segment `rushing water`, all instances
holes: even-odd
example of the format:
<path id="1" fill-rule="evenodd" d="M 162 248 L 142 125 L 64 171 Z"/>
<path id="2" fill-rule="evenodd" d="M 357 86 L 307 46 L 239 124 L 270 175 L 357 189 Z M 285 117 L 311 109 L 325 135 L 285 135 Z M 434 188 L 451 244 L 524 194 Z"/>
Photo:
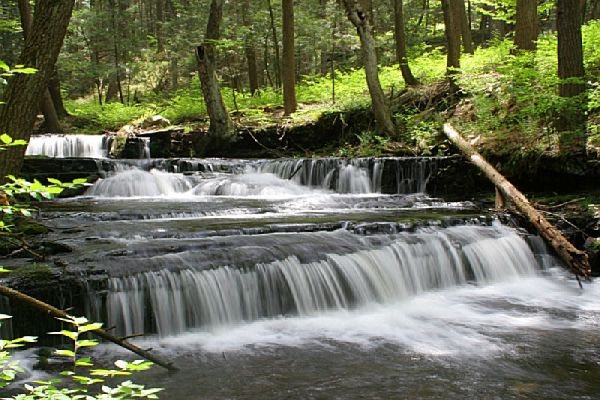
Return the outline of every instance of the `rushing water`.
<path id="1" fill-rule="evenodd" d="M 256 161 L 232 160 L 146 160 L 124 162 L 110 177 L 99 181 L 81 198 L 46 204 L 42 214 L 56 232 L 50 235 L 75 249 L 61 260 L 101 279 L 103 284 L 89 283 L 88 313 L 123 335 L 146 333 L 147 337 L 136 339 L 140 345 L 176 362 L 183 371 L 171 375 L 158 368 L 136 379 L 165 389 L 163 399 L 279 398 L 430 398 L 434 399 L 531 398 L 597 398 L 600 391 L 600 299 L 600 283 L 593 281 L 582 290 L 549 252 L 539 238 L 503 224 L 469 201 L 449 202 L 426 195 L 428 179 L 438 166 L 433 159 L 333 159 Z M 132 356 L 107 344 L 95 352 L 101 360 Z M 381 194 L 385 185 L 391 194 Z"/>

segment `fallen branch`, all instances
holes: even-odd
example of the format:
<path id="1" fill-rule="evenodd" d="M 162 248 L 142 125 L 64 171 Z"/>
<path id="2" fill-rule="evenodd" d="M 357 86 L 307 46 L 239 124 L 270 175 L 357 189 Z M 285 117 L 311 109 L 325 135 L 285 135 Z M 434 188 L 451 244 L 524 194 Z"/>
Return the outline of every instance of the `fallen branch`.
<path id="1" fill-rule="evenodd" d="M 583 251 L 576 249 L 561 233 L 556 227 L 547 221 L 545 217 L 538 212 L 529 202 L 525 196 L 519 191 L 502 175 L 495 169 L 465 140 L 461 136 L 450 124 L 444 124 L 444 132 L 451 142 L 456 145 L 467 158 L 484 173 L 502 194 L 505 198 L 510 200 L 520 212 L 524 214 L 540 234 L 577 276 L 582 276 L 589 280 L 591 270 L 587 254 Z"/>
<path id="2" fill-rule="evenodd" d="M 56 318 L 68 318 L 69 316 L 66 312 L 41 301 L 21 292 L 0 284 L 0 294 L 10 298 L 27 304 Z M 148 360 L 169 370 L 174 371 L 179 369 L 172 364 L 164 361 L 144 350 L 132 344 L 118 338 L 102 329 L 90 331 L 90 332 L 102 338 L 112 342 L 135 353 Z"/>

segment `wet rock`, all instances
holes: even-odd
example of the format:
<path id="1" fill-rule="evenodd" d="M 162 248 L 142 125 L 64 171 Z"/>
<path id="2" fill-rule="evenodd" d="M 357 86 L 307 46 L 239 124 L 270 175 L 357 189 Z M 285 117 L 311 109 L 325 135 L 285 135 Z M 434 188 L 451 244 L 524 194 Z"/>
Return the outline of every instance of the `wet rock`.
<path id="1" fill-rule="evenodd" d="M 63 243 L 51 241 L 44 241 L 39 243 L 37 250 L 41 252 L 45 255 L 53 255 L 63 253 L 69 253 L 73 251 L 71 247 Z"/>
<path id="2" fill-rule="evenodd" d="M 171 125 L 170 121 L 164 117 L 160 115 L 155 115 L 145 119 L 141 124 L 141 128 L 145 129 L 156 128 L 163 128 L 167 127 Z"/>

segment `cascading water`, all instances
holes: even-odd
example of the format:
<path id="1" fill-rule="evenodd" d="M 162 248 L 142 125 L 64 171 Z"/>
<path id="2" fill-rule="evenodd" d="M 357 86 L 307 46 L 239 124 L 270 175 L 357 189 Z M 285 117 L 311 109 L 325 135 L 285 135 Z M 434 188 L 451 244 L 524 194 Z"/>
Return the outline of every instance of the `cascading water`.
<path id="1" fill-rule="evenodd" d="M 74 157 L 79 158 L 83 157 L 96 158 L 104 158 L 108 156 L 108 150 L 110 137 L 103 135 L 59 135 L 54 134 L 50 135 L 35 135 L 31 136 L 25 155 L 31 156 L 40 155 L 49 157 L 60 158 Z"/>
<path id="2" fill-rule="evenodd" d="M 596 398 L 600 385 L 597 327 L 600 323 L 600 285 L 594 280 L 582 292 L 538 238 L 499 222 L 472 202 L 448 202 L 427 194 L 445 168 L 441 158 L 367 158 L 352 160 L 329 158 L 297 160 L 149 159 L 111 161 L 110 171 L 81 197 L 42 205 L 42 214 L 51 228 L 47 240 L 64 242 L 74 251 L 60 256 L 61 264 L 85 278 L 88 297 L 86 315 L 113 328 L 117 335 L 147 334 L 133 340 L 181 366 L 181 373 L 166 376 L 158 369 L 139 378 L 146 385 L 164 387 L 168 399 L 217 398 L 523 398 Z M 106 363 L 116 349 L 108 346 Z M 102 347 L 94 355 L 104 358 Z"/>
<path id="3" fill-rule="evenodd" d="M 320 260 L 304 264 L 295 256 L 249 268 L 239 268 L 228 266 L 206 270 L 195 270 L 192 266 L 172 273 L 166 265 L 158 271 L 110 279 L 107 306 L 111 326 L 117 326 L 120 334 L 155 331 L 162 335 L 178 334 L 194 328 L 208 329 L 283 315 L 311 315 L 328 310 L 354 308 L 374 303 L 389 303 L 430 290 L 462 285 L 471 281 L 482 285 L 534 274 L 539 267 L 527 243 L 513 231 L 503 227 L 460 226 L 444 229 L 429 229 L 395 236 L 390 244 L 376 248 L 345 254 L 323 254 Z M 331 234 L 328 240 L 335 240 L 337 235 Z"/>

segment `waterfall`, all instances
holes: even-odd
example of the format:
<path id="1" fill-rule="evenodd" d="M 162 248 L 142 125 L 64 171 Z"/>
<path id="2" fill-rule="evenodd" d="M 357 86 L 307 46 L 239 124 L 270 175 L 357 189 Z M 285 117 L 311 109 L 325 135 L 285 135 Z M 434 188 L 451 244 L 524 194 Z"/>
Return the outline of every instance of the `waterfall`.
<path id="1" fill-rule="evenodd" d="M 381 193 L 383 189 L 384 174 L 389 176 L 394 175 L 395 179 L 392 186 L 385 189 L 389 192 L 401 194 L 410 193 L 421 193 L 426 191 L 427 183 L 431 175 L 437 168 L 437 162 L 435 158 L 412 157 L 404 157 L 400 158 L 362 158 L 350 159 L 332 158 L 262 161 L 252 167 L 255 171 L 272 173 L 284 179 L 288 179 L 305 186 L 334 190 L 339 193 Z"/>
<path id="2" fill-rule="evenodd" d="M 108 156 L 108 148 L 110 137 L 103 135 L 59 135 L 54 134 L 50 135 L 35 135 L 31 136 L 25 155 L 32 156 L 38 155 L 56 158 L 60 158 L 75 157 L 80 158 L 84 157 L 95 158 L 104 158 Z"/>
<path id="3" fill-rule="evenodd" d="M 125 335 L 142 332 L 156 332 L 161 336 L 176 334 L 191 329 L 208 329 L 261 319 L 290 315 L 311 315 L 329 310 L 350 309 L 371 304 L 392 303 L 426 291 L 443 289 L 473 282 L 479 284 L 510 280 L 520 276 L 533 275 L 540 266 L 526 241 L 513 230 L 504 226 L 480 226 L 463 225 L 446 228 L 430 227 L 395 235 L 383 244 L 344 254 L 333 253 L 323 254 L 313 261 L 302 261 L 294 255 L 275 261 L 242 268 L 226 265 L 211 269 L 196 269 L 188 262 L 170 257 L 169 262 L 185 266 L 175 271 L 166 266 L 158 270 L 127 276 L 110 278 L 106 304 L 109 325 L 117 325 L 117 333 Z"/>
<path id="4" fill-rule="evenodd" d="M 132 167 L 119 166 L 120 171 L 115 175 L 105 179 L 101 179 L 88 189 L 85 195 L 101 197 L 150 197 L 159 196 L 180 195 L 192 189 L 194 185 L 194 177 L 187 177 L 180 174 L 174 174 L 154 169 L 148 172 Z"/>

